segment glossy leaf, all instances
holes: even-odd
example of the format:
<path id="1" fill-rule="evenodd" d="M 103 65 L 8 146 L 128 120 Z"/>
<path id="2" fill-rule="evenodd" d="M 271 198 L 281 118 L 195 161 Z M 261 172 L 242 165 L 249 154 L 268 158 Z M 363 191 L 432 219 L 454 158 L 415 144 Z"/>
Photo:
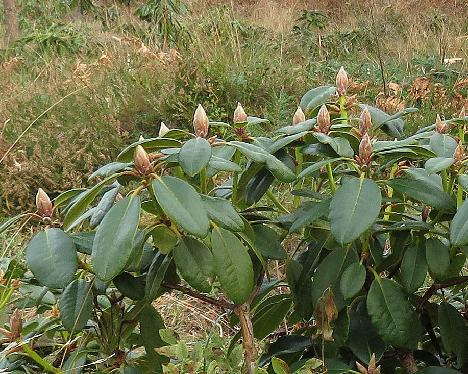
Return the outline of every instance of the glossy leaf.
<path id="1" fill-rule="evenodd" d="M 113 188 L 105 193 L 100 201 L 97 206 L 90 220 L 90 228 L 94 228 L 99 225 L 104 217 L 113 205 L 116 197 L 119 192 L 120 186 L 118 185 L 114 188 Z"/>
<path id="2" fill-rule="evenodd" d="M 366 276 L 366 271 L 364 266 L 360 262 L 355 262 L 348 266 L 344 271 L 341 277 L 340 285 L 340 289 L 345 299 L 351 298 L 358 294 L 362 288 L 364 284 Z"/>
<path id="3" fill-rule="evenodd" d="M 39 282 L 48 287 L 53 288 L 64 288 L 72 281 L 78 267 L 78 261 L 75 244 L 71 238 L 59 228 L 52 228 L 36 234 L 29 243 L 26 250 L 26 260 L 29 267 Z"/>
<path id="4" fill-rule="evenodd" d="M 172 261 L 171 257 L 159 254 L 154 257 L 146 276 L 145 295 L 145 300 L 151 302 L 156 299 L 160 291 L 162 282 L 164 279 L 167 271 Z"/>
<path id="5" fill-rule="evenodd" d="M 433 152 L 439 157 L 444 158 L 452 158 L 455 150 L 457 146 L 457 141 L 449 135 L 443 134 L 436 132 L 430 137 L 430 147 Z"/>
<path id="6" fill-rule="evenodd" d="M 456 354 L 459 367 L 468 361 L 468 329 L 463 318 L 454 306 L 446 302 L 442 302 L 438 307 L 438 319 L 440 330 L 441 339 L 444 346 L 448 352 Z"/>
<path id="7" fill-rule="evenodd" d="M 209 222 L 207 213 L 200 196 L 194 188 L 186 182 L 175 177 L 169 176 L 163 176 L 153 181 L 152 185 L 156 199 L 166 215 L 178 225 L 187 232 L 199 237 L 204 237 L 208 234 L 209 226 Z"/>
<path id="8" fill-rule="evenodd" d="M 91 259 L 91 263 L 94 270 L 99 278 L 104 281 L 109 281 L 122 272 L 126 266 L 132 254 L 133 244 L 136 235 L 140 217 L 140 198 L 137 196 L 130 196 L 121 200 L 112 207 L 106 215 L 97 229 L 93 244 Z"/>
<path id="9" fill-rule="evenodd" d="M 253 265 L 247 249 L 234 234 L 222 228 L 215 228 L 212 232 L 211 240 L 215 269 L 222 288 L 234 303 L 240 304 L 246 301 L 253 289 L 254 283 Z"/>
<path id="10" fill-rule="evenodd" d="M 173 255 L 174 261 L 180 274 L 188 283 L 192 287 L 202 292 L 209 292 L 211 289 L 210 281 L 213 277 L 214 273 L 213 264 L 213 256 L 211 252 L 202 242 L 192 238 L 184 237 L 179 242 L 173 250 Z"/>
<path id="11" fill-rule="evenodd" d="M 68 285 L 63 292 L 60 298 L 59 303 L 60 317 L 65 328 L 72 333 L 76 333 L 80 331 L 85 327 L 88 320 L 91 316 L 93 305 L 93 298 L 91 288 L 91 284 L 81 279 L 77 279 Z"/>
<path id="12" fill-rule="evenodd" d="M 456 246 L 460 246 L 468 244 L 468 200 L 465 200 L 464 202 L 458 210 L 453 218 L 452 222 L 450 226 L 450 239 L 452 244 Z"/>
<path id="13" fill-rule="evenodd" d="M 368 179 L 360 179 L 354 178 L 345 182 L 337 191 L 333 197 L 330 206 L 329 216 L 331 227 L 331 231 L 336 240 L 343 245 L 351 242 L 356 239 L 373 224 L 379 214 L 382 200 L 380 190 L 376 183 Z"/>
<path id="14" fill-rule="evenodd" d="M 241 217 L 228 200 L 222 198 L 214 197 L 203 195 L 202 200 L 208 214 L 208 217 L 222 227 L 232 231 L 242 231 L 244 227 L 244 223 Z"/>
<path id="15" fill-rule="evenodd" d="M 436 279 L 442 279 L 447 272 L 449 268 L 450 264 L 450 251 L 449 247 L 445 245 L 438 239 L 431 238 L 426 241 L 426 259 L 430 273 Z"/>
<path id="16" fill-rule="evenodd" d="M 319 86 L 308 91 L 301 99 L 300 105 L 303 111 L 305 112 L 313 110 L 318 107 L 326 103 L 336 92 L 336 88 L 332 86 Z"/>
<path id="17" fill-rule="evenodd" d="M 287 258 L 287 254 L 281 244 L 281 240 L 280 236 L 277 231 L 265 225 L 260 224 L 254 225 L 252 227 L 255 234 L 254 245 L 261 253 L 264 258 L 273 259 L 283 259 Z"/>
<path id="18" fill-rule="evenodd" d="M 385 278 L 378 278 L 373 281 L 367 297 L 367 311 L 377 332 L 385 342 L 394 346 L 398 347 L 415 348 L 418 339 L 420 329 L 418 319 L 401 287 L 395 281 Z"/>
<path id="19" fill-rule="evenodd" d="M 420 237 L 421 244 L 414 246 L 410 246 L 407 248 L 402 260 L 400 270 L 400 277 L 402 285 L 408 293 L 413 293 L 421 287 L 426 277 L 428 268 L 426 260 L 425 249 L 425 241 Z"/>
<path id="20" fill-rule="evenodd" d="M 197 174 L 204 168 L 205 168 L 210 160 L 212 152 L 211 146 L 207 140 L 201 137 L 197 137 L 189 140 L 182 146 L 178 155 L 179 162 L 182 168 L 189 176 L 193 176 Z"/>

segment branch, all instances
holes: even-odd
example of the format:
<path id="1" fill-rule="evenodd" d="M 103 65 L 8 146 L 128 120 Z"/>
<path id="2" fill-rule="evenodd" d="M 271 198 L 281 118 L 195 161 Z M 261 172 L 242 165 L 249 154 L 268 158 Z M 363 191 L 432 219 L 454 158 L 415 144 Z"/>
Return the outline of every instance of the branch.
<path id="1" fill-rule="evenodd" d="M 417 309 L 420 311 L 424 306 L 425 303 L 439 290 L 448 287 L 468 282 L 468 276 L 463 276 L 456 278 L 452 278 L 440 283 L 434 283 L 426 292 L 423 296 L 421 301 Z"/>
<path id="2" fill-rule="evenodd" d="M 204 295 L 196 291 L 186 287 L 177 284 L 173 284 L 163 281 L 162 286 L 169 289 L 177 290 L 183 293 L 211 304 L 217 306 L 221 308 L 226 309 L 234 310 L 235 306 L 236 305 L 221 300 L 215 299 L 211 297 Z"/>

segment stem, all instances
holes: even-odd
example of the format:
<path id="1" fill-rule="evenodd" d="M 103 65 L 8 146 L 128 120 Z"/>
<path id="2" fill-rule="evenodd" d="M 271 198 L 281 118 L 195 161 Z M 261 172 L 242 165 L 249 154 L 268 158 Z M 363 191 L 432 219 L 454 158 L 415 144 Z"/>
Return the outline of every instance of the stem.
<path id="1" fill-rule="evenodd" d="M 448 287 L 468 282 L 468 276 L 463 276 L 461 277 L 449 279 L 443 282 L 439 283 L 434 283 L 426 292 L 423 296 L 419 305 L 417 309 L 420 310 L 424 307 L 424 304 L 439 290 Z"/>
<path id="2" fill-rule="evenodd" d="M 231 199 L 234 204 L 236 203 L 237 199 L 237 190 L 238 186 L 239 172 L 234 172 L 233 174 L 232 191 L 232 195 Z M 240 162 L 240 154 L 238 150 L 236 150 L 234 154 L 234 157 L 233 162 L 237 164 L 241 163 Z"/>
<path id="3" fill-rule="evenodd" d="M 55 374 L 59 374 L 63 373 L 62 371 L 58 369 L 53 366 L 47 361 L 45 360 L 40 356 L 27 344 L 23 344 L 21 347 L 26 354 L 38 364 L 42 367 L 47 371 Z"/>
<path id="4" fill-rule="evenodd" d="M 295 158 L 297 163 L 296 170 L 297 175 L 299 175 L 301 172 L 303 168 L 303 155 L 299 149 L 297 147 L 295 150 Z M 299 205 L 301 200 L 301 197 L 299 196 L 294 196 L 293 203 L 293 204 L 296 209 Z M 299 181 L 300 185 L 302 185 L 302 181 Z"/>
<path id="5" fill-rule="evenodd" d="M 385 221 L 389 220 L 389 217 L 392 211 L 392 205 L 390 201 L 389 204 L 385 209 L 384 219 Z M 398 166 L 397 165 L 393 165 L 390 171 L 389 179 L 392 180 L 396 171 Z M 389 186 L 387 186 L 388 190 L 388 194 L 387 195 L 390 200 L 393 196 L 393 189 Z"/>
<path id="6" fill-rule="evenodd" d="M 339 98 L 340 117 L 342 118 L 342 124 L 347 124 L 348 122 L 348 114 L 345 107 L 345 96 L 343 95 L 342 94 Z"/>
<path id="7" fill-rule="evenodd" d="M 206 170 L 204 167 L 200 172 L 200 190 L 202 194 L 205 194 L 206 192 Z"/>
<path id="8" fill-rule="evenodd" d="M 463 203 L 463 188 L 459 185 L 458 184 L 457 191 L 457 208 L 459 208 Z"/>
<path id="9" fill-rule="evenodd" d="M 448 192 L 447 174 L 447 170 L 445 169 L 446 170 L 442 170 L 441 174 L 443 189 L 446 192 Z"/>
<path id="10" fill-rule="evenodd" d="M 289 211 L 281 203 L 271 191 L 270 188 L 268 191 L 267 189 L 266 195 L 272 202 L 277 208 L 285 213 L 289 213 Z"/>
<path id="11" fill-rule="evenodd" d="M 327 173 L 330 186 L 331 192 L 333 195 L 336 191 L 336 187 L 334 179 L 333 174 L 332 168 L 330 163 L 329 162 L 326 166 Z"/>
<path id="12" fill-rule="evenodd" d="M 250 317 L 250 305 L 246 303 L 237 307 L 235 310 L 236 315 L 238 316 L 241 329 L 246 367 L 247 371 L 247 374 L 253 374 L 255 369 L 255 361 L 256 351 L 254 339 L 253 328 L 252 321 Z"/>

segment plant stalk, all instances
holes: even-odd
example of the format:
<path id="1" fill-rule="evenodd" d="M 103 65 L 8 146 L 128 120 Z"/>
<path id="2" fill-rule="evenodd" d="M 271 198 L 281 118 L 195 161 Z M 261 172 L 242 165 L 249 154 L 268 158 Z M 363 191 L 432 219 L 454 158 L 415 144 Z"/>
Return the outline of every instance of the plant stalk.
<path id="1" fill-rule="evenodd" d="M 242 342 L 244 350 L 245 363 L 247 374 L 253 374 L 255 369 L 256 354 L 257 354 L 255 346 L 254 338 L 252 321 L 250 315 L 250 304 L 245 303 L 236 307 L 235 312 L 239 319 L 241 329 L 242 337 Z"/>
<path id="2" fill-rule="evenodd" d="M 327 173 L 330 186 L 331 192 L 333 195 L 336 191 L 336 186 L 333 174 L 332 167 L 330 163 L 329 162 L 326 166 Z"/>
<path id="3" fill-rule="evenodd" d="M 340 113 L 340 117 L 342 120 L 342 124 L 347 124 L 348 122 L 348 115 L 347 111 L 345 107 L 345 96 L 343 95 L 342 94 L 339 98 L 339 105 Z"/>

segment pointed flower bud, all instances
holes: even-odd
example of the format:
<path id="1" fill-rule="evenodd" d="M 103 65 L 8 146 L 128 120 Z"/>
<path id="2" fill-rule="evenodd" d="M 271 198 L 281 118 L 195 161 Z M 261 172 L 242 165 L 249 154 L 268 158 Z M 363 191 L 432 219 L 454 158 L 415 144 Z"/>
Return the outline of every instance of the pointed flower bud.
<path id="1" fill-rule="evenodd" d="M 205 138 L 208 136 L 209 125 L 209 121 L 205 111 L 202 105 L 200 103 L 194 114 L 193 123 L 194 131 L 196 136 L 200 137 Z"/>
<path id="2" fill-rule="evenodd" d="M 162 122 L 161 123 L 158 136 L 160 137 L 164 137 L 170 130 L 165 124 L 166 123 Z"/>
<path id="3" fill-rule="evenodd" d="M 345 68 L 341 67 L 338 72 L 336 76 L 336 88 L 339 95 L 342 96 L 346 94 L 347 89 L 349 85 L 349 81 L 347 73 L 344 69 Z"/>
<path id="4" fill-rule="evenodd" d="M 42 188 L 39 188 L 37 193 L 36 196 L 36 201 L 37 213 L 42 217 L 51 217 L 53 212 L 53 205 L 49 197 Z"/>
<path id="5" fill-rule="evenodd" d="M 240 103 L 238 101 L 235 111 L 234 110 L 233 121 L 235 123 L 243 123 L 247 122 L 247 115 L 244 110 Z"/>
<path id="6" fill-rule="evenodd" d="M 147 153 L 144 148 L 140 145 L 138 145 L 135 150 L 134 159 L 134 164 L 135 168 L 141 175 L 145 175 L 149 173 L 151 170 L 151 162 L 149 157 Z"/>
<path id="7" fill-rule="evenodd" d="M 324 103 L 320 109 L 317 115 L 317 123 L 316 127 L 318 132 L 321 132 L 325 134 L 328 134 L 331 124 L 329 111 Z"/>
<path id="8" fill-rule="evenodd" d="M 366 135 L 370 129 L 372 125 L 372 121 L 371 116 L 369 111 L 366 107 L 362 112 L 360 118 L 360 124 L 359 131 L 362 137 L 365 133 Z"/>
<path id="9" fill-rule="evenodd" d="M 293 121 L 293 125 L 295 125 L 303 122 L 306 120 L 305 115 L 301 107 L 299 105 L 298 107 L 295 113 L 294 112 Z"/>
<path id="10" fill-rule="evenodd" d="M 446 133 L 447 127 L 446 123 L 443 121 L 441 119 L 438 113 L 437 115 L 435 125 L 436 132 L 442 134 Z"/>
<path id="11" fill-rule="evenodd" d="M 372 145 L 371 140 L 368 134 L 366 133 L 362 138 L 362 139 L 359 145 L 359 154 L 356 158 L 358 162 L 361 166 L 368 166 L 370 163 L 372 159 Z"/>

